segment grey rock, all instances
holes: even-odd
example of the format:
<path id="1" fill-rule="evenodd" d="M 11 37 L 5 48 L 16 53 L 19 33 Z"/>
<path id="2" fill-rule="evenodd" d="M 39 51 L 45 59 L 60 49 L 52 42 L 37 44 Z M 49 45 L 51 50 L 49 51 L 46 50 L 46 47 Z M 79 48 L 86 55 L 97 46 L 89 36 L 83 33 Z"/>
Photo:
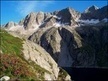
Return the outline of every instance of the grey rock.
<path id="1" fill-rule="evenodd" d="M 36 16 L 36 21 L 38 25 L 41 24 L 44 20 L 44 12 L 38 12 Z"/>
<path id="2" fill-rule="evenodd" d="M 24 24 L 23 22 L 24 27 L 26 30 L 29 29 L 36 27 L 32 25 L 36 25 L 36 13 L 32 13 L 34 12 L 30 13 L 29 16 L 28 14 L 24 20 Z"/>
<path id="3" fill-rule="evenodd" d="M 0 81 L 9 81 L 10 79 L 10 77 L 8 76 L 2 76 L 4 77 L 0 78 Z"/>
<path id="4" fill-rule="evenodd" d="M 9 29 L 9 28 L 14 26 L 16 24 L 12 21 L 11 21 L 9 22 L 5 25 L 6 30 L 7 29 Z"/>
<path id="5" fill-rule="evenodd" d="M 55 23 L 57 22 L 56 18 L 52 17 L 49 18 L 48 17 L 40 27 L 42 28 L 45 27 L 52 27 L 54 24 Z"/>
<path id="6" fill-rule="evenodd" d="M 36 44 L 30 41 L 25 41 L 23 45 L 23 49 L 25 49 L 23 51 L 24 57 L 26 60 L 30 60 L 35 62 L 35 63 L 39 65 L 43 68 L 49 71 L 50 73 L 51 71 L 51 74 L 47 74 L 46 72 L 45 79 L 46 80 L 51 80 L 49 79 L 54 80 L 56 80 L 58 76 L 59 70 L 59 69 L 56 63 L 51 57 L 43 48 Z"/>

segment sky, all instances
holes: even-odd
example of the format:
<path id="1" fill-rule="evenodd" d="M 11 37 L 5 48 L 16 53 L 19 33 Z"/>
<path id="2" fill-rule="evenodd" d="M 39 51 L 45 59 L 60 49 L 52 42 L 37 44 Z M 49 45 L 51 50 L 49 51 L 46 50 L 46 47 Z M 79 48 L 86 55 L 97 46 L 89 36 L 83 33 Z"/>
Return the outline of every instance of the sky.
<path id="1" fill-rule="evenodd" d="M 8 1 L 1 1 L 1 23 L 0 23 L 1 25 L 5 24 L 10 21 L 13 21 L 18 23 L 21 19 L 25 18 L 25 16 L 29 14 L 31 12 L 37 12 L 41 11 L 46 12 L 52 12 L 54 11 L 63 9 L 67 7 L 70 7 L 80 12 L 84 12 L 84 10 L 93 5 L 95 5 L 100 8 L 106 5 L 108 5 L 107 2 L 108 1 L 102 1 L 96 0 L 98 1 L 94 0 L 96 1 L 91 0 L 93 1 L 79 1 L 81 0 L 77 1 L 59 1 L 51 0 L 45 1 L 41 1 L 37 0 L 39 1 L 33 1 L 35 0 L 31 1 L 23 0 L 24 1 L 18 0 L 20 1 L 13 1 L 15 0 L 11 1 L 12 0 Z"/>

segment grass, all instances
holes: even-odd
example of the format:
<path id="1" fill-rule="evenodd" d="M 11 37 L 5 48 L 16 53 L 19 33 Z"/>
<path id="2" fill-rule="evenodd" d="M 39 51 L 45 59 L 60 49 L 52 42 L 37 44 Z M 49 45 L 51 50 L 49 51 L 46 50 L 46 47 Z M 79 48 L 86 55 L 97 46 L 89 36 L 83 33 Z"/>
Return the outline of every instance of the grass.
<path id="1" fill-rule="evenodd" d="M 1 65 L 0 69 L 1 73 L 0 72 L 0 77 L 4 76 L 5 75 L 9 76 L 10 77 L 12 78 L 10 79 L 23 80 L 21 79 L 26 80 L 37 80 L 38 76 L 36 79 L 36 74 L 34 70 L 32 69 L 30 65 L 29 65 L 24 61 L 20 58 L 15 55 L 6 54 L 2 54 L 0 55 L 1 59 L 0 57 L 1 62 L 0 60 L 0 67 Z"/>
<path id="2" fill-rule="evenodd" d="M 15 37 L 11 35 L 7 32 L 4 30 L 0 30 L 0 42 L 1 44 L 0 49 L 2 52 L 2 54 L 0 54 L 0 58 L 1 56 L 0 61 L 1 59 L 0 64 L 0 77 L 4 76 L 5 75 L 11 77 L 11 79 L 12 81 L 15 80 L 23 81 L 21 80 L 31 81 L 44 80 L 44 74 L 45 72 L 51 74 L 51 73 L 43 68 L 42 68 L 38 65 L 32 61 L 28 61 L 24 59 L 22 51 L 23 49 L 23 45 L 22 45 L 24 40 L 21 39 L 17 37 Z"/>
<path id="3" fill-rule="evenodd" d="M 22 46 L 23 42 L 23 40 L 17 37 L 14 37 L 6 32 L 5 30 L 1 30 L 0 32 L 1 36 L 0 34 L 0 40 L 1 44 L 0 49 L 1 49 L 3 53 L 8 54 L 20 54 L 23 52 L 20 50 L 23 50 Z"/>
<path id="4" fill-rule="evenodd" d="M 41 67 L 34 62 L 30 60 L 29 59 L 29 64 L 35 69 L 35 73 L 38 73 L 38 77 L 42 80 L 44 80 L 44 74 L 45 72 L 49 74 L 51 74 L 49 71 Z"/>

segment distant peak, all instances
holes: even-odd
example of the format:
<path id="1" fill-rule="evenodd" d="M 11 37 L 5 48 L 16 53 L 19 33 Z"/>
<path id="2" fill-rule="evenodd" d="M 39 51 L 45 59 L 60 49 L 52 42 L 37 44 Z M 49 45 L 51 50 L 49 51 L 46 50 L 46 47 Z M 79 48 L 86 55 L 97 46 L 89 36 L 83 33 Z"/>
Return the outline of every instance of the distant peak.
<path id="1" fill-rule="evenodd" d="M 61 10 L 62 11 L 66 11 L 70 12 L 75 11 L 74 9 L 70 7 L 67 7 Z"/>
<path id="2" fill-rule="evenodd" d="M 65 8 L 65 9 L 70 11 L 71 10 L 75 10 L 73 8 L 69 7 Z"/>
<path id="3" fill-rule="evenodd" d="M 44 12 L 40 11 L 39 10 L 38 14 L 44 14 Z"/>
<path id="4" fill-rule="evenodd" d="M 36 15 L 36 13 L 34 12 L 32 12 L 28 14 L 29 16 L 34 15 Z"/>
<path id="5" fill-rule="evenodd" d="M 6 24 L 14 24 L 14 22 L 12 21 L 10 21 Z"/>
<path id="6" fill-rule="evenodd" d="M 93 5 L 89 8 L 100 9 L 95 5 Z"/>
<path id="7" fill-rule="evenodd" d="M 67 7 L 66 9 L 71 9 L 71 7 Z"/>
<path id="8" fill-rule="evenodd" d="M 88 7 L 85 11 L 85 13 L 88 13 L 96 11 L 98 9 L 99 9 L 97 6 L 93 5 L 90 7 Z"/>

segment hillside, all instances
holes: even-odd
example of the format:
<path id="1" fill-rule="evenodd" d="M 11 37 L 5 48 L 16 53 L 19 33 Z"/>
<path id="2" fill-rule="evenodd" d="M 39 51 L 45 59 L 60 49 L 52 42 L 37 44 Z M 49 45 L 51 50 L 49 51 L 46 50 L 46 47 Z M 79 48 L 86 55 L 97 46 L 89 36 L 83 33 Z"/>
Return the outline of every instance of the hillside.
<path id="1" fill-rule="evenodd" d="M 45 55 L 40 53 L 45 53 L 47 52 L 42 52 L 41 47 L 38 46 L 37 48 L 36 46 L 34 53 L 31 54 L 29 51 L 29 53 L 31 57 L 32 58 L 27 59 L 25 55 L 29 54 L 28 53 L 24 53 L 24 51 L 23 51 L 25 48 L 23 46 L 25 42 L 24 41 L 26 40 L 22 39 L 21 39 L 17 37 L 15 37 L 11 35 L 7 32 L 5 30 L 1 30 L 1 42 L 0 51 L 1 49 L 0 58 L 1 56 L 0 61 L 1 59 L 0 63 L 0 67 L 1 65 L 0 70 L 1 70 L 0 77 L 7 76 L 11 77 L 10 78 L 10 81 L 13 80 L 13 81 L 17 80 L 21 81 L 24 80 L 33 81 L 40 80 L 44 80 L 59 79 L 58 73 L 60 76 L 61 74 L 59 73 L 59 69 L 56 65 L 56 64 L 51 57 L 47 55 L 47 57 L 44 57 Z M 37 58 L 39 57 L 40 57 L 42 54 L 43 58 L 40 59 L 45 61 L 42 62 L 36 63 L 35 63 L 34 59 L 32 55 L 34 55 L 37 57 L 34 58 L 38 60 L 36 61 L 41 61 Z M 43 63 L 43 65 L 45 64 L 46 66 L 41 67 L 39 63 Z M 68 74 L 67 75 L 62 77 L 61 75 L 60 78 L 61 79 L 65 78 Z M 50 60 L 49 65 L 46 61 L 47 59 L 48 62 L 48 58 Z M 26 42 L 26 46 L 28 44 L 30 49 L 29 41 L 27 44 Z M 49 68 L 53 68 L 52 70 Z M 30 48 L 33 48 L 33 44 L 32 47 Z M 38 51 L 41 50 L 41 52 Z M 48 70 L 45 69 L 48 68 Z M 39 50 L 38 47 L 40 48 Z M 38 57 L 36 56 L 38 55 Z M 46 60 L 44 60 L 45 58 Z M 53 69 L 53 73 L 52 71 Z"/>

